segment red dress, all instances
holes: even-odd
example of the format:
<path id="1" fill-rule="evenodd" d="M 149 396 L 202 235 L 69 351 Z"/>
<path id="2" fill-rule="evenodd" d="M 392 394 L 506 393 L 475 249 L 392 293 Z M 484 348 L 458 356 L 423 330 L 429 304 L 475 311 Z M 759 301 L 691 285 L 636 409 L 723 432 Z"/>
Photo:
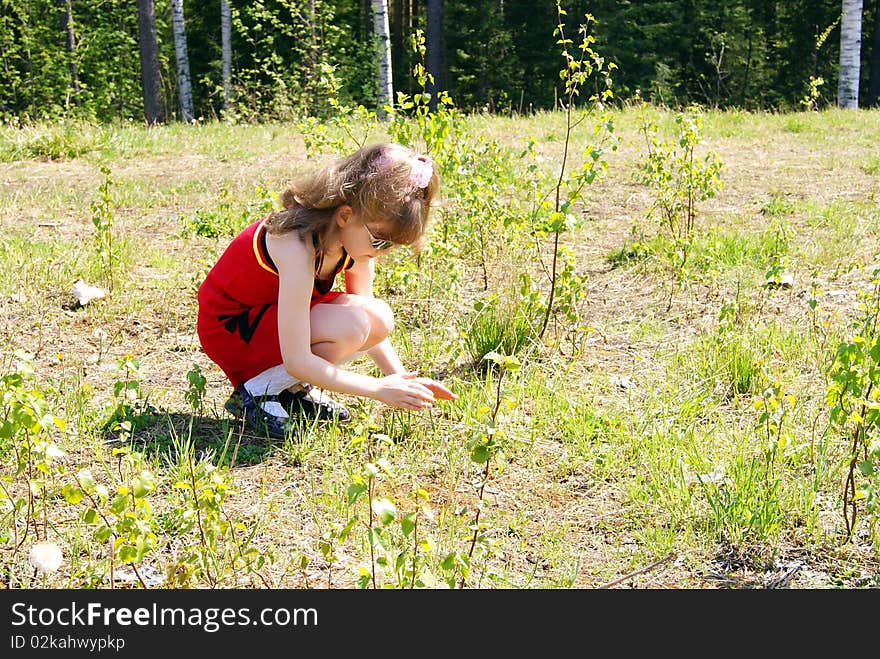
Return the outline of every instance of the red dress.
<path id="1" fill-rule="evenodd" d="M 210 271 L 198 290 L 197 331 L 204 353 L 222 369 L 234 387 L 282 362 L 278 332 L 277 312 L 279 285 L 278 273 L 266 247 L 265 217 L 247 227 L 235 237 Z M 317 279 L 317 272 L 320 264 L 316 263 L 316 275 L 310 306 L 331 301 L 342 293 L 330 290 L 338 273 L 351 267 L 354 263 L 343 248 L 343 255 L 329 280 Z"/>

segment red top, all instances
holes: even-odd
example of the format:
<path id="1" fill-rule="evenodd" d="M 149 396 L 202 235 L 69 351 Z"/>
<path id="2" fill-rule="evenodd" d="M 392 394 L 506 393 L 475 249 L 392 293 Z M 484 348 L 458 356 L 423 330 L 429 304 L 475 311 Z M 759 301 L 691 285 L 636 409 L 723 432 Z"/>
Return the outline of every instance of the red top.
<path id="1" fill-rule="evenodd" d="M 277 310 L 279 287 L 278 271 L 267 250 L 265 224 L 268 218 L 263 218 L 252 223 L 234 238 L 209 272 L 198 290 L 198 332 L 201 344 L 206 354 L 223 369 L 232 384 L 236 385 L 282 362 L 278 337 Z M 343 255 L 329 279 L 317 279 L 322 259 L 320 252 L 316 259 L 316 273 L 310 307 L 330 301 L 342 293 L 331 290 L 337 274 L 349 268 L 355 263 L 343 248 Z"/>
<path id="2" fill-rule="evenodd" d="M 269 218 L 263 218 L 251 224 L 235 237 L 209 272 L 199 289 L 198 297 L 200 305 L 207 303 L 220 313 L 229 313 L 266 304 L 278 303 L 279 279 L 277 269 L 268 252 L 266 241 L 265 221 Z M 353 266 L 354 262 L 343 249 L 343 256 L 330 279 L 321 280 L 316 277 L 312 295 L 312 307 L 331 290 L 336 274 Z"/>

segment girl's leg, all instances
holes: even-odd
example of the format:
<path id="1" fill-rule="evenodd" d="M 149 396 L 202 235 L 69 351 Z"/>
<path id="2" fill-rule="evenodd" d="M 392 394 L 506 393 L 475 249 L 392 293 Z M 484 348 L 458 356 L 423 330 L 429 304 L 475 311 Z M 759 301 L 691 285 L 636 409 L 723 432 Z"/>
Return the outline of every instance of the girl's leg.
<path id="1" fill-rule="evenodd" d="M 354 295 L 342 294 L 329 303 L 316 305 L 311 311 L 311 333 L 313 353 L 335 364 L 344 362 L 367 350 L 387 337 L 393 327 L 393 315 L 388 305 L 380 300 Z M 278 364 L 247 380 L 243 385 L 253 396 L 275 395 L 286 389 L 294 389 L 300 382 L 288 373 L 282 364 Z"/>
<path id="2" fill-rule="evenodd" d="M 253 396 L 276 395 L 285 389 L 291 388 L 298 384 L 299 380 L 290 375 L 282 364 L 280 364 L 266 370 L 254 377 L 244 382 L 245 387 Z"/>
<path id="3" fill-rule="evenodd" d="M 348 359 L 358 352 L 365 352 L 388 337 L 393 328 L 394 321 L 391 309 L 385 302 L 374 298 L 348 294 L 342 294 L 330 303 L 317 305 L 311 309 L 311 342 L 312 352 L 332 363 L 338 364 Z"/>

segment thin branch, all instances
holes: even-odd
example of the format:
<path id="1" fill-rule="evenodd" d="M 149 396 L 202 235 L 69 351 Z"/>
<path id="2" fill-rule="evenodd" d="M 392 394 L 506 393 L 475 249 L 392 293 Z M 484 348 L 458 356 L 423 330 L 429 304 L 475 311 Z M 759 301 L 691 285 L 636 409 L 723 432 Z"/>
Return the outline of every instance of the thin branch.
<path id="1" fill-rule="evenodd" d="M 619 584 L 631 578 L 640 574 L 645 573 L 656 568 L 672 559 L 675 555 L 674 553 L 670 553 L 669 555 L 647 566 L 641 568 L 612 581 L 597 587 L 599 589 L 607 589 Z"/>

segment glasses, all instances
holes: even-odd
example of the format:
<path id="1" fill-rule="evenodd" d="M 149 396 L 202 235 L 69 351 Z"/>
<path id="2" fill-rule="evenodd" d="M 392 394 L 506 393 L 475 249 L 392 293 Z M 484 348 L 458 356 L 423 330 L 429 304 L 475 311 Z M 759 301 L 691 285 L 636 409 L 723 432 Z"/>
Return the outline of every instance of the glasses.
<path id="1" fill-rule="evenodd" d="M 385 239 L 381 239 L 374 236 L 365 223 L 363 225 L 370 239 L 371 246 L 375 249 L 380 251 L 385 250 L 390 248 L 395 245 L 392 241 Z"/>

